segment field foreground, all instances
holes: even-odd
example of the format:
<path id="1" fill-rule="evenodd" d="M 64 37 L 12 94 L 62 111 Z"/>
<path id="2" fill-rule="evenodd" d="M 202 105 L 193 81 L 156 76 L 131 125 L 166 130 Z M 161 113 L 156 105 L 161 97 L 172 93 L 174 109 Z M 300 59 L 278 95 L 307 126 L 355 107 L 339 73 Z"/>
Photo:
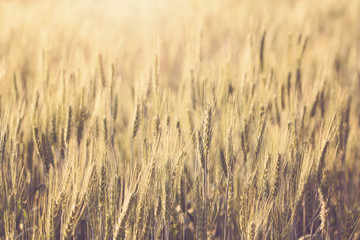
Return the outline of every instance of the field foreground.
<path id="1" fill-rule="evenodd" d="M 360 26 L 360 0 L 295 1 L 283 0 L 266 1 L 254 0 L 139 0 L 133 1 L 51 0 L 0 1 L 0 239 L 264 239 L 268 240 L 289 239 L 360 239 Z"/>

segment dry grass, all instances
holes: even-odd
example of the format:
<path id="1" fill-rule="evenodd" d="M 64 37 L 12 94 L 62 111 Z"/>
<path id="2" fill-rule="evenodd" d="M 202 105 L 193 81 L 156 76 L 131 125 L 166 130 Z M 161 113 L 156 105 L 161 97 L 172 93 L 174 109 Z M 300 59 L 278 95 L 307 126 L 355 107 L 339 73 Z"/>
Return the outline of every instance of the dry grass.
<path id="1" fill-rule="evenodd" d="M 360 202 L 359 198 L 360 176 L 360 30 L 360 1 L 301 1 L 219 0 L 121 1 L 68 0 L 52 1 L 0 1 L 0 239 L 292 239 L 360 239 Z"/>

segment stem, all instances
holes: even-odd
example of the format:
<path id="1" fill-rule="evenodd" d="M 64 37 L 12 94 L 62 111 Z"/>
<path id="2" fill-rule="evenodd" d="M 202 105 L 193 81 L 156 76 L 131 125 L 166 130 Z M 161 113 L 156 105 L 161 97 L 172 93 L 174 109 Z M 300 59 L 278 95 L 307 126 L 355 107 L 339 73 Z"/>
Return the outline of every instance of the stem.
<path id="1" fill-rule="evenodd" d="M 100 239 L 103 239 L 102 234 L 102 230 L 103 226 L 102 221 L 102 212 L 100 209 L 100 234 L 99 232 L 100 236 Z M 100 208 L 101 210 L 101 205 Z"/>
<path id="2" fill-rule="evenodd" d="M 312 240 L 313 238 L 313 228 L 315 215 L 316 211 L 315 209 L 316 209 L 317 194 L 316 192 L 315 197 L 314 206 L 312 220 L 310 231 L 310 239 Z"/>
<path id="3" fill-rule="evenodd" d="M 297 239 L 296 227 L 295 220 L 293 220 L 293 229 L 294 239 Z"/>
<path id="4" fill-rule="evenodd" d="M 304 196 L 303 207 L 303 235 L 307 234 L 306 233 L 306 196 Z"/>
<path id="5" fill-rule="evenodd" d="M 169 240 L 170 224 L 170 216 L 166 223 L 166 240 Z"/>
<path id="6" fill-rule="evenodd" d="M 185 197 L 184 195 L 185 199 L 185 208 L 183 223 L 183 239 L 187 239 L 185 238 L 186 236 L 185 237 L 186 231 L 186 224 L 187 208 L 187 203 L 186 199 L 187 191 L 187 180 L 185 172 L 184 174 L 184 186 L 185 190 L 184 188 L 185 194 L 184 193 Z"/>
<path id="7" fill-rule="evenodd" d="M 226 195 L 225 210 L 225 219 L 224 234 L 224 240 L 228 239 L 227 238 L 227 221 L 228 221 L 227 217 L 227 213 L 228 197 L 229 185 L 229 181 L 230 173 L 228 169 L 228 177 L 227 186 Z"/>
<path id="8" fill-rule="evenodd" d="M 153 235 L 153 239 L 156 239 L 157 235 L 157 222 L 158 221 L 154 220 L 154 227 L 152 237 Z"/>
<path id="9" fill-rule="evenodd" d="M 185 237 L 186 221 L 186 213 L 184 213 L 183 218 L 183 239 L 187 239 Z"/>
<path id="10" fill-rule="evenodd" d="M 207 156 L 205 156 L 204 177 L 204 230 L 205 228 L 204 232 L 205 234 L 204 239 L 207 239 Z"/>
<path id="11" fill-rule="evenodd" d="M 326 237 L 325 239 L 329 239 L 330 233 L 329 221 L 327 221 L 326 226 L 327 224 L 326 228 L 327 226 Z"/>

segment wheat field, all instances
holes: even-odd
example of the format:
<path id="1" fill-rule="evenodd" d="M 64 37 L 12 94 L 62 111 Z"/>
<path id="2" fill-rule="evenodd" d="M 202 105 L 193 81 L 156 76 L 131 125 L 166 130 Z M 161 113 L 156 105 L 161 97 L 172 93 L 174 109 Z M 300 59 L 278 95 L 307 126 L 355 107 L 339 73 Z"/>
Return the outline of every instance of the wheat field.
<path id="1" fill-rule="evenodd" d="M 322 1 L 298 0 L 102 0 L 5 0 L 0 3 L 0 239 L 66 239 L 166 239 L 182 239 L 301 240 L 360 239 L 360 19 L 360 0 L 326 0 Z"/>

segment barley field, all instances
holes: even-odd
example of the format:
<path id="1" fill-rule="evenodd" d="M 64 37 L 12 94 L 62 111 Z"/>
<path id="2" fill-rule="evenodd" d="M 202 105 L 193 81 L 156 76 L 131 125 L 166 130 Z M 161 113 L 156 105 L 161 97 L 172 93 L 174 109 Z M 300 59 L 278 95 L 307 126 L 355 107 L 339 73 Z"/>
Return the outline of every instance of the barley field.
<path id="1" fill-rule="evenodd" d="M 2 0 L 0 7 L 0 240 L 135 239 L 174 239 L 307 240 L 360 240 L 360 0 L 272 0 L 40 0 Z"/>

